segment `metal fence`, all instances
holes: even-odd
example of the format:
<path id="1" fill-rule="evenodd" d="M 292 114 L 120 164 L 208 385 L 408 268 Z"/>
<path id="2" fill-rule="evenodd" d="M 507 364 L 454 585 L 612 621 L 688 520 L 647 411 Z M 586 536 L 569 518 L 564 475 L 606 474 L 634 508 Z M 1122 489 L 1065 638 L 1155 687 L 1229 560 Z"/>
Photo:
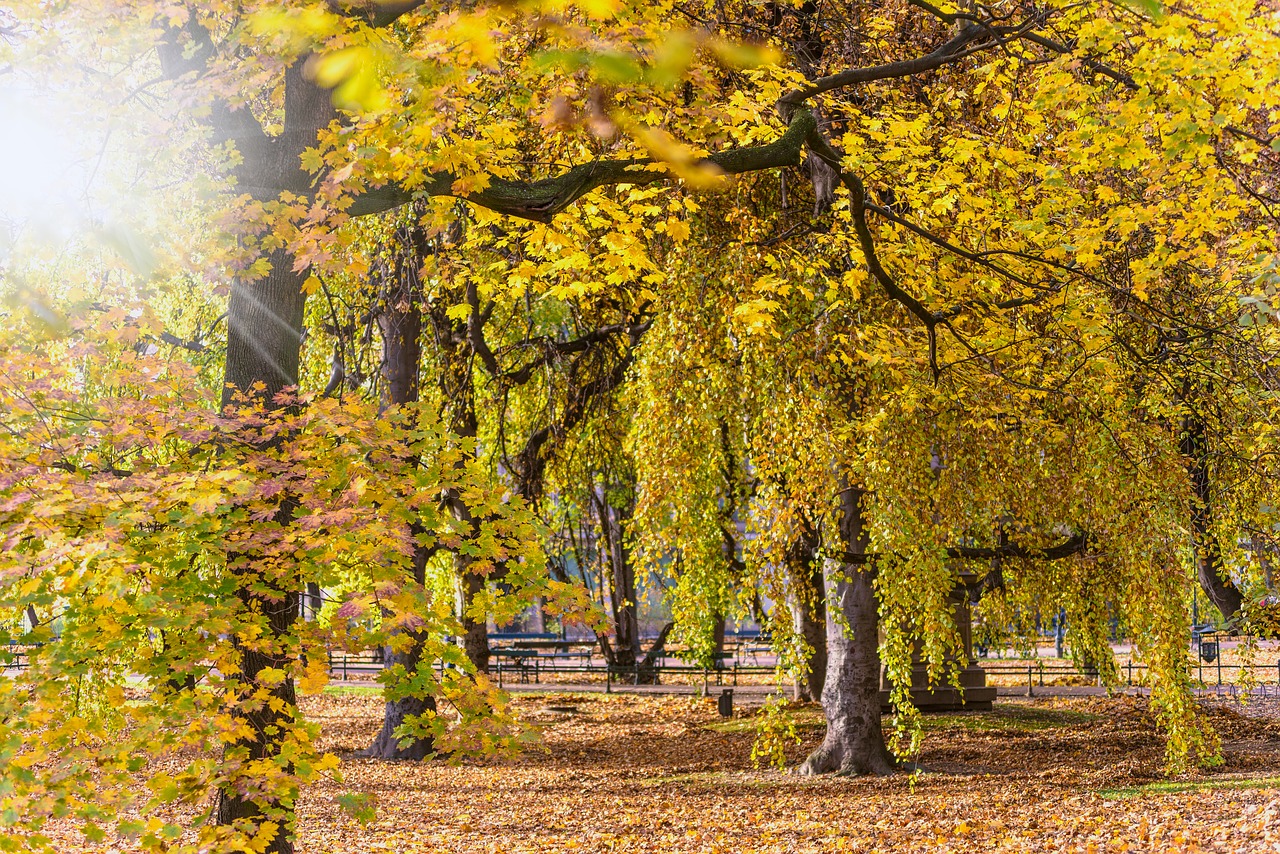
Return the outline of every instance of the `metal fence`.
<path id="1" fill-rule="evenodd" d="M 605 680 L 607 692 L 615 682 L 626 684 L 660 684 L 663 676 L 701 677 L 705 683 L 739 685 L 739 677 L 750 674 L 774 674 L 774 666 L 746 663 L 735 658 L 722 657 L 713 665 L 706 666 L 686 663 L 672 664 L 663 656 L 649 668 L 638 664 L 632 667 L 612 666 L 602 661 L 596 661 L 589 653 L 549 653 L 533 650 L 504 648 L 491 651 L 489 674 L 501 686 L 507 683 L 540 683 L 545 676 L 576 674 Z M 369 652 L 351 653 L 332 651 L 328 654 L 331 679 L 374 678 L 384 666 L 378 655 Z M 442 673 L 447 665 L 438 661 L 435 668 Z"/>
<path id="2" fill-rule="evenodd" d="M 1238 694 L 1244 687 L 1264 697 L 1280 697 L 1280 659 L 1273 664 L 1257 662 L 1247 663 L 1225 663 L 1219 655 L 1212 663 L 1198 659 L 1192 669 L 1192 688 L 1198 692 Z M 1068 665 L 1041 664 L 983 664 L 982 669 L 988 675 L 1006 674 L 1021 677 L 1019 684 L 1025 684 L 1027 696 L 1034 696 L 1035 688 L 1049 687 L 1044 680 L 1059 677 L 1075 677 L 1098 681 L 1099 671 Z M 1150 666 L 1127 661 L 1119 670 L 1125 687 L 1149 687 L 1149 682 L 1146 676 Z"/>

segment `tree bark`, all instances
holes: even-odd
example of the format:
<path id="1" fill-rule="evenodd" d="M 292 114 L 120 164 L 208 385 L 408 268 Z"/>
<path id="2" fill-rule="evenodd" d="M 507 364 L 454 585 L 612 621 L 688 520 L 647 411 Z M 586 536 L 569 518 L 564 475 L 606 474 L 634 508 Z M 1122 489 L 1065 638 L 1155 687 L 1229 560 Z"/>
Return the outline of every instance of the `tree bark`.
<path id="1" fill-rule="evenodd" d="M 485 586 L 485 577 L 463 569 L 459 571 L 460 576 L 463 606 L 464 649 L 468 657 L 478 672 L 489 673 L 491 653 L 488 636 L 486 616 L 473 614 L 472 606 L 478 596 L 483 593 Z"/>
<path id="2" fill-rule="evenodd" d="M 1242 607 L 1243 598 L 1239 590 L 1226 574 L 1216 527 L 1207 442 L 1207 425 L 1202 417 L 1192 414 L 1183 418 L 1181 426 L 1180 450 L 1185 459 L 1192 492 L 1191 524 L 1193 537 L 1197 578 L 1209 599 L 1228 623 L 1236 619 Z"/>
<path id="3" fill-rule="evenodd" d="M 236 595 L 247 618 L 260 623 L 263 629 L 252 634 L 265 639 L 246 642 L 239 633 L 232 640 L 239 655 L 241 672 L 231 688 L 237 696 L 236 714 L 243 718 L 253 735 L 229 743 L 225 749 L 225 762 L 234 767 L 262 761 L 279 761 L 284 734 L 292 727 L 298 709 L 292 676 L 259 685 L 263 672 L 269 668 L 288 674 L 294 664 L 285 641 L 292 632 L 299 610 L 295 584 L 280 584 L 279 571 L 272 559 L 242 553 L 231 557 L 232 571 L 240 580 Z M 235 788 L 220 787 L 215 814 L 218 825 L 228 825 L 247 820 L 259 824 L 273 820 L 279 827 L 264 850 L 273 854 L 292 854 L 294 814 L 289 793 L 269 789 L 269 783 L 244 775 Z M 276 520 L 286 526 L 294 514 L 293 501 L 284 501 Z M 266 701 L 250 699 L 263 686 L 268 693 Z"/>
<path id="4" fill-rule="evenodd" d="M 266 623 L 258 640 L 246 643 L 238 633 L 231 639 L 240 657 L 242 672 L 230 690 L 240 698 L 238 710 L 256 736 L 234 742 L 226 747 L 227 760 L 257 761 L 278 758 L 284 737 L 296 714 L 296 695 L 291 675 L 268 687 L 268 702 L 246 700 L 258 689 L 258 678 L 267 667 L 290 674 L 293 664 L 287 641 L 299 616 L 298 580 L 295 573 L 265 557 L 234 553 L 234 549 L 228 560 L 238 580 L 237 596 L 245 613 Z M 261 281 L 234 283 L 229 301 L 227 352 L 222 406 L 233 405 L 242 393 L 273 406 L 276 393 L 297 384 L 304 300 L 302 273 L 293 270 L 292 257 L 283 249 L 270 254 L 271 271 Z M 293 811 L 280 800 L 284 794 L 242 786 L 219 789 L 215 820 L 224 826 L 239 821 L 276 820 L 280 828 L 265 849 L 272 854 L 292 854 Z M 275 521 L 284 526 L 292 524 L 293 502 L 284 500 Z"/>
<path id="5" fill-rule="evenodd" d="M 827 620 L 828 667 L 821 697 L 828 727 L 823 744 L 809 756 L 800 769 L 801 774 L 839 773 L 843 775 L 888 774 L 894 770 L 894 761 L 884 743 L 879 699 L 880 667 L 878 628 L 878 599 L 874 589 L 875 563 L 838 565 L 827 561 L 825 577 L 826 595 L 848 625 L 847 633 L 838 618 Z M 864 491 L 847 487 L 841 494 L 840 532 L 847 552 L 866 555 L 869 543 L 862 506 Z"/>
<path id="6" fill-rule="evenodd" d="M 610 504 L 606 497 L 600 495 L 599 502 L 601 522 L 611 574 L 611 609 L 614 627 L 614 651 L 619 667 L 634 667 L 638 661 L 641 653 L 634 567 L 625 543 L 624 514 Z"/>
<path id="7" fill-rule="evenodd" d="M 713 618 L 713 652 L 717 657 L 724 652 L 726 635 L 727 619 L 725 615 L 721 614 L 716 614 Z"/>
<path id="8" fill-rule="evenodd" d="M 387 760 L 403 760 L 420 761 L 432 754 L 434 745 L 431 739 L 419 737 L 405 743 L 394 732 L 413 717 L 436 711 L 435 697 L 414 695 L 388 700 L 385 705 L 383 725 L 374 741 L 364 752 L 365 757 Z M 402 666 L 407 677 L 416 676 L 423 665 L 422 654 L 426 638 L 422 632 L 409 632 L 410 642 L 408 647 L 400 651 L 392 651 L 387 660 L 388 667 Z M 425 568 L 430 555 L 420 546 L 414 554 L 414 580 L 421 586 L 425 584 Z"/>
<path id="9" fill-rule="evenodd" d="M 625 539 L 625 524 L 631 513 L 631 506 L 621 509 L 614 507 L 608 499 L 605 486 L 592 485 L 592 498 L 600 523 L 605 547 L 604 552 L 610 575 L 610 608 L 614 638 L 612 645 L 602 638 L 602 650 L 609 664 L 625 676 L 629 675 L 639 684 L 655 684 L 657 680 L 654 663 L 672 626 L 666 626 L 647 655 L 642 655 L 635 570 Z"/>
<path id="10" fill-rule="evenodd" d="M 822 565 L 817 555 L 819 545 L 817 531 L 807 525 L 790 544 L 785 557 L 792 588 L 791 606 L 795 630 L 808 650 L 805 672 L 798 675 L 796 683 L 796 699 L 811 702 L 820 700 L 825 682 L 827 663 L 827 632 L 826 603 Z"/>
<path id="11" fill-rule="evenodd" d="M 226 746 L 227 760 L 278 760 L 285 736 L 296 715 L 296 695 L 291 675 L 267 687 L 268 702 L 246 700 L 259 689 L 258 680 L 265 668 L 291 673 L 292 663 L 288 642 L 299 614 L 299 579 L 284 557 L 269 559 L 232 550 L 228 562 L 238 579 L 237 596 L 245 612 L 264 622 L 260 636 L 248 643 L 238 634 L 231 639 L 241 659 L 242 672 L 228 690 L 241 699 L 237 709 L 255 735 Z M 228 306 L 228 333 L 222 402 L 224 408 L 245 394 L 274 408 L 276 393 L 297 385 L 303 327 L 305 270 L 296 270 L 293 255 L 286 247 L 268 253 L 269 273 L 257 281 L 234 280 Z M 247 111 L 215 110 L 215 135 L 236 139 L 244 159 L 236 171 L 239 179 L 265 202 L 275 198 L 280 189 L 308 186 L 310 178 L 301 168 L 301 155 L 334 116 L 329 93 L 305 79 L 302 60 L 286 70 L 284 82 L 284 129 L 280 137 L 268 138 Z M 242 780 L 239 786 L 219 788 L 215 816 L 218 823 L 275 821 L 279 828 L 263 849 L 271 854 L 292 854 L 294 813 L 290 793 L 269 791 Z M 162 62 L 171 70 L 182 50 L 179 42 L 161 44 Z M 275 521 L 285 528 L 292 523 L 293 502 L 284 500 Z M 239 133 L 247 127 L 252 133 L 242 139 Z"/>
<path id="12" fill-rule="evenodd" d="M 317 619 L 323 606 L 323 598 L 321 589 L 318 583 L 314 582 L 306 582 L 304 597 L 305 595 L 306 606 L 309 610 L 309 616 L 304 614 L 304 617 L 308 617 L 311 621 Z"/>
<path id="13" fill-rule="evenodd" d="M 419 371 L 423 325 L 422 308 L 422 289 L 418 274 L 425 255 L 424 235 L 416 222 L 411 221 L 397 230 L 391 259 L 380 267 L 382 307 L 378 319 L 383 343 L 382 374 L 384 382 L 382 409 L 415 404 L 420 398 Z M 430 738 L 415 738 L 404 744 L 394 732 L 409 719 L 436 710 L 435 698 L 431 696 L 406 696 L 386 701 L 382 728 L 364 755 L 368 757 L 389 760 L 421 760 L 432 753 L 433 744 Z M 383 663 L 388 667 L 402 666 L 407 680 L 418 677 L 426 637 L 421 631 L 407 632 L 407 646 L 399 650 L 389 649 Z M 415 548 L 413 563 L 414 580 L 420 589 L 425 586 L 425 572 L 430 553 L 420 545 Z"/>

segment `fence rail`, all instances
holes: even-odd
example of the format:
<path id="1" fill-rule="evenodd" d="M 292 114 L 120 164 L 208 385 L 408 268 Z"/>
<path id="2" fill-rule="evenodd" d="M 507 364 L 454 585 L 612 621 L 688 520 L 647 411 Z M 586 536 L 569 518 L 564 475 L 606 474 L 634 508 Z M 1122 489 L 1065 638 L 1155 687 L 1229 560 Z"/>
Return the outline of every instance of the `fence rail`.
<path id="1" fill-rule="evenodd" d="M 739 677 L 747 675 L 770 675 L 776 672 L 775 667 L 725 659 L 712 666 L 684 663 L 673 664 L 662 658 L 649 668 L 611 666 L 602 661 L 594 661 L 585 653 L 546 653 L 538 650 L 502 649 L 493 651 L 489 673 L 502 685 L 508 682 L 539 683 L 546 676 L 577 674 L 605 680 L 607 692 L 615 684 L 661 683 L 663 676 L 702 677 L 704 683 L 739 685 Z M 1220 658 L 1210 664 L 1199 660 L 1191 667 L 1192 685 L 1197 691 L 1238 695 L 1243 684 L 1267 697 L 1280 697 L 1280 663 L 1224 663 Z M 1067 664 L 1037 664 L 982 663 L 981 668 L 989 676 L 1019 676 L 1018 685 L 1025 685 L 1027 696 L 1034 696 L 1036 688 L 1054 687 L 1045 680 L 1067 677 L 1099 680 L 1098 671 Z M 372 653 L 346 654 L 330 653 L 330 672 L 332 677 L 347 680 L 353 677 L 376 675 L 384 666 Z M 1128 661 L 1118 667 L 1122 684 L 1127 687 L 1146 687 L 1149 666 Z M 1242 680 L 1242 671 L 1249 671 L 1252 679 Z M 447 666 L 437 662 L 437 670 Z"/>
<path id="2" fill-rule="evenodd" d="M 1198 659 L 1193 666 L 1192 688 L 1201 692 L 1223 693 L 1222 688 L 1235 695 L 1245 685 L 1255 688 L 1265 697 L 1273 695 L 1280 698 L 1280 659 L 1273 665 L 1259 662 L 1247 663 L 1224 663 L 1219 655 L 1214 662 L 1208 663 Z M 1095 680 L 1099 679 L 1098 670 L 1075 667 L 1074 665 L 1037 664 L 981 665 L 987 675 L 1025 675 L 1028 696 L 1034 696 L 1035 687 L 1050 687 L 1045 684 L 1046 676 L 1080 677 Z M 1145 664 L 1137 664 L 1130 660 L 1119 668 L 1125 687 L 1147 686 L 1146 672 L 1151 668 Z M 1253 678 L 1248 680 L 1242 678 L 1246 670 Z"/>
<path id="3" fill-rule="evenodd" d="M 491 651 L 490 674 L 502 686 L 507 682 L 540 683 L 544 676 L 574 673 L 604 678 L 607 692 L 615 682 L 637 684 L 666 676 L 701 676 L 706 683 L 738 685 L 739 677 L 750 674 L 773 674 L 775 667 L 722 659 L 713 666 L 683 663 L 673 665 L 662 658 L 650 667 L 639 665 L 627 667 L 592 661 L 586 653 L 547 653 L 534 649 L 504 648 Z M 330 651 L 329 656 L 330 677 L 346 681 L 353 677 L 375 676 L 385 665 L 375 653 L 347 653 Z M 435 668 L 441 672 L 450 665 L 438 661 Z"/>

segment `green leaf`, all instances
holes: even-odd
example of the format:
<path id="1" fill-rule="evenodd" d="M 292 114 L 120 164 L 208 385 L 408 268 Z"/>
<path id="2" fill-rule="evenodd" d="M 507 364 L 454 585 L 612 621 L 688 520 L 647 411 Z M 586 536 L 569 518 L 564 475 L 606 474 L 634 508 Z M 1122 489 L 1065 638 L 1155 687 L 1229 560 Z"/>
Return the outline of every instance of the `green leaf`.
<path id="1" fill-rule="evenodd" d="M 363 824 L 368 824 L 376 818 L 375 799 L 373 795 L 368 793 L 352 793 L 338 794 L 336 801 L 340 809 Z"/>
<path id="2" fill-rule="evenodd" d="M 1121 4 L 1133 10 L 1141 13 L 1157 21 L 1162 19 L 1164 15 L 1164 8 L 1160 0 L 1120 0 Z"/>

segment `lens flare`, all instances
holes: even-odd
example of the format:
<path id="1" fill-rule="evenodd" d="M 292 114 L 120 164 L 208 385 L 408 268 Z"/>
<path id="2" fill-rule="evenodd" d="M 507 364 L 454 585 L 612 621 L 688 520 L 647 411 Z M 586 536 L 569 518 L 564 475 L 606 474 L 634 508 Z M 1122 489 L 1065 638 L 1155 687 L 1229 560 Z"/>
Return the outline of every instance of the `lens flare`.
<path id="1" fill-rule="evenodd" d="M 88 136 L 77 125 L 76 116 L 53 96 L 28 90 L 0 90 L 0 225 L 10 230 L 25 228 L 52 229 L 60 232 L 73 227 L 87 215 L 88 193 L 93 177 L 94 152 L 87 150 Z"/>

